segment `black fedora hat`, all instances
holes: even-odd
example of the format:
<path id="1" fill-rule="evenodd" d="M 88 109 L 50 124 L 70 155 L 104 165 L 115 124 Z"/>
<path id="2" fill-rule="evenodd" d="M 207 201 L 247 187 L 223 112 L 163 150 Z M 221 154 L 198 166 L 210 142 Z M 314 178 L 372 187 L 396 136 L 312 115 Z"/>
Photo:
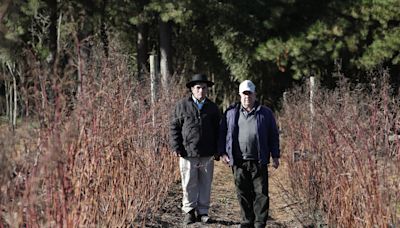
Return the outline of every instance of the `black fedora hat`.
<path id="1" fill-rule="evenodd" d="M 210 87 L 214 85 L 214 83 L 208 80 L 206 75 L 204 74 L 195 74 L 194 76 L 193 74 L 191 81 L 190 80 L 187 84 L 186 82 L 186 87 L 189 88 L 190 88 L 197 83 L 206 83 L 208 87 Z"/>

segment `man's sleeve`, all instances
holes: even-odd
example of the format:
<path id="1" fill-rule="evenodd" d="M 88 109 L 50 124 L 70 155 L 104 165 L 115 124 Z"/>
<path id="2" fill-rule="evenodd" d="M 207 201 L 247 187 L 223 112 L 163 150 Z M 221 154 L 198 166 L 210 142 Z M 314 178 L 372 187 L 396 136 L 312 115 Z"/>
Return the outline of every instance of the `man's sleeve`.
<path id="1" fill-rule="evenodd" d="M 218 140 L 218 154 L 221 156 L 225 154 L 226 154 L 226 143 L 227 125 L 227 120 L 226 115 L 227 117 L 227 112 L 225 112 L 222 117 L 220 121 L 219 127 Z"/>
<path id="2" fill-rule="evenodd" d="M 213 121 L 213 130 L 212 128 L 214 135 L 215 133 L 215 137 L 213 140 L 213 145 L 215 145 L 214 152 L 213 150 L 215 160 L 219 160 L 218 144 L 219 136 L 219 126 L 221 117 L 221 113 L 217 105 L 215 103 L 215 115 Z"/>
<path id="3" fill-rule="evenodd" d="M 270 148 L 271 152 L 272 158 L 280 158 L 279 133 L 274 115 L 273 114 L 271 110 L 270 112 L 270 122 L 268 132 L 269 137 L 268 140 L 268 144 Z"/>
<path id="4" fill-rule="evenodd" d="M 179 105 L 176 105 L 171 115 L 170 130 L 170 144 L 173 150 L 177 152 L 183 153 L 185 151 L 183 145 L 182 129 L 183 121 L 181 113 L 180 115 Z"/>

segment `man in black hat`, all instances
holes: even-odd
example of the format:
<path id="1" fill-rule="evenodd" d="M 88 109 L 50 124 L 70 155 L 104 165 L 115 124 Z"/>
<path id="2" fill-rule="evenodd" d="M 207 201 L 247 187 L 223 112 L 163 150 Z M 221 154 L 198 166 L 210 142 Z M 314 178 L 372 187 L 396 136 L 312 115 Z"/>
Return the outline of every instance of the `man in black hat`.
<path id="1" fill-rule="evenodd" d="M 211 186 L 213 175 L 214 163 L 214 159 L 218 159 L 217 150 L 218 132 L 220 117 L 220 112 L 216 104 L 207 98 L 208 88 L 215 84 L 208 80 L 206 75 L 202 74 L 194 74 L 191 79 L 185 86 L 191 90 L 191 95 L 179 101 L 173 111 L 170 129 L 171 137 L 171 145 L 175 155 L 179 157 L 179 163 L 182 182 L 183 197 L 182 202 L 182 209 L 185 214 L 184 219 L 184 224 L 191 224 L 198 220 L 204 223 L 210 223 L 208 212 L 210 205 Z"/>

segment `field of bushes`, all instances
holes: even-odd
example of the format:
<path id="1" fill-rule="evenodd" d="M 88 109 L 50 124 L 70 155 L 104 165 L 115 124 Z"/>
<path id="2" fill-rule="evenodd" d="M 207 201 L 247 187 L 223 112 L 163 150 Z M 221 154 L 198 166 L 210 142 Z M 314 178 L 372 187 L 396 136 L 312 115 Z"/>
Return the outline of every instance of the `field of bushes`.
<path id="1" fill-rule="evenodd" d="M 81 227 L 93 225 L 104 227 L 144 226 L 157 212 L 171 187 L 179 178 L 176 159 L 168 150 L 168 123 L 172 105 L 185 90 L 182 86 L 166 91 L 158 91 L 158 102 L 151 103 L 150 83 L 148 79 L 136 80 L 130 72 L 128 58 L 122 55 L 112 54 L 111 58 L 94 58 L 92 63 L 82 70 L 82 79 L 78 88 L 68 77 L 43 69 L 32 63 L 32 84 L 27 100 L 34 109 L 29 111 L 33 114 L 19 122 L 15 131 L 2 122 L 0 130 L 0 227 L 50 227 L 54 226 Z M 304 224 L 333 227 L 396 227 L 400 225 L 400 99 L 398 93 L 391 89 L 386 70 L 371 73 L 369 83 L 350 84 L 342 74 L 337 75 L 340 79 L 336 89 L 330 90 L 317 86 L 313 90 L 312 103 L 310 103 L 310 90 L 307 85 L 293 89 L 285 94 L 281 109 L 278 114 L 281 133 L 283 158 L 289 167 L 290 188 L 281 190 L 296 204 L 298 219 Z"/>
<path id="2" fill-rule="evenodd" d="M 291 187 L 286 193 L 296 200 L 298 207 L 298 213 L 306 224 L 311 224 L 332 227 L 396 227 L 400 225 L 400 114 L 400 98 L 397 92 L 392 90 L 385 70 L 370 73 L 370 82 L 356 84 L 348 82 L 344 76 L 338 73 L 339 80 L 338 87 L 334 90 L 328 90 L 317 86 L 313 89 L 312 102 L 310 102 L 310 87 L 306 85 L 295 89 L 287 94 L 280 115 L 280 120 L 282 132 L 282 148 L 289 164 L 289 172 Z"/>
<path id="3" fill-rule="evenodd" d="M 160 202 L 166 195 L 172 182 L 177 180 L 176 158 L 169 155 L 167 138 L 168 130 L 167 125 L 171 103 L 176 95 L 171 92 L 167 96 L 160 91 L 158 102 L 151 104 L 150 85 L 149 79 L 139 81 L 132 77 L 126 57 L 117 55 L 107 59 L 97 59 L 83 71 L 83 78 L 79 92 L 67 78 L 32 66 L 37 84 L 31 94 L 30 100 L 36 108 L 34 117 L 25 120 L 19 124 L 15 132 L 4 123 L 1 128 L 0 139 L 1 184 L 0 205 L 0 226 L 21 227 L 52 227 L 56 226 L 83 227 L 95 224 L 100 227 L 123 227 L 134 224 L 140 225 L 151 219 L 154 213 L 160 206 Z"/>

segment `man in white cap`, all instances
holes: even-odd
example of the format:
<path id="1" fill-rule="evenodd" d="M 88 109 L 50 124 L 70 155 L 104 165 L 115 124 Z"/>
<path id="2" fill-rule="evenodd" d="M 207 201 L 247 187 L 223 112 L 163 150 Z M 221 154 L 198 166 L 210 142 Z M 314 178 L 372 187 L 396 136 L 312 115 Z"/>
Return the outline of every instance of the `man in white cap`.
<path id="1" fill-rule="evenodd" d="M 180 157 L 179 162 L 182 184 L 183 193 L 182 204 L 182 209 L 185 214 L 183 222 L 186 225 L 199 221 L 206 223 L 210 222 L 208 212 L 210 205 L 211 186 L 213 175 L 214 163 L 213 159 L 219 159 L 217 150 L 218 134 L 218 129 L 220 118 L 220 112 L 216 104 L 207 98 L 208 87 L 214 86 L 214 83 L 208 80 L 206 75 L 202 74 L 194 74 L 192 78 L 186 85 L 191 94 L 178 102 L 172 114 L 171 129 L 171 146 L 176 156 Z"/>
<path id="2" fill-rule="evenodd" d="M 239 204 L 241 208 L 241 215 L 242 219 L 240 227 L 265 227 L 268 216 L 269 205 L 268 188 L 268 171 L 267 166 L 272 156 L 273 167 L 278 169 L 280 156 L 279 141 L 279 135 L 274 116 L 271 110 L 267 107 L 260 105 L 256 98 L 256 92 L 254 83 L 249 80 L 244 80 L 239 87 L 240 102 L 228 107 L 224 114 L 220 127 L 218 149 L 222 161 L 232 167 L 232 168 Z"/>

